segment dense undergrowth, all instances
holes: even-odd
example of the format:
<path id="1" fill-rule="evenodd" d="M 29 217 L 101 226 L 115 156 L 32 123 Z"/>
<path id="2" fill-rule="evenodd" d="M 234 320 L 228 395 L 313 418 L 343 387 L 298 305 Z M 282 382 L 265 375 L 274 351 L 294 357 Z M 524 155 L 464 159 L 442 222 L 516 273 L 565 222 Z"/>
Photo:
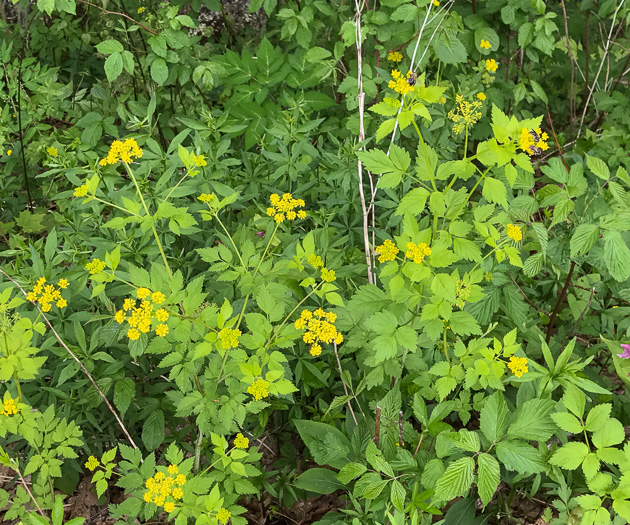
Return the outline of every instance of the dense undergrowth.
<path id="1" fill-rule="evenodd" d="M 235 2 L 22 0 L 2 3 L 0 151 L 0 462 L 4 485 L 0 492 L 2 523 L 79 524 L 90 517 L 68 508 L 74 494 L 93 492 L 109 523 L 303 523 L 364 525 L 524 523 L 621 525 L 630 521 L 629 375 L 630 371 L 630 179 L 629 5 L 623 0 L 552 2 L 537 0 L 407 1 L 254 0 L 248 7 Z"/>

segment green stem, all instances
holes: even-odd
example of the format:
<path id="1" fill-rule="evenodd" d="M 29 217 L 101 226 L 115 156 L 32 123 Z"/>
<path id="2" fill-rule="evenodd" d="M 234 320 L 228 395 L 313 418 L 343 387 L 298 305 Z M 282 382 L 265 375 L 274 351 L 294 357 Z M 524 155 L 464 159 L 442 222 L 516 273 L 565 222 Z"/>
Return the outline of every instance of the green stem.
<path id="1" fill-rule="evenodd" d="M 464 156 L 463 160 L 466 160 L 467 154 L 468 135 L 468 124 L 466 125 L 465 136 L 465 143 L 464 152 Z"/>
<path id="2" fill-rule="evenodd" d="M 448 324 L 444 323 L 443 340 L 443 349 L 446 359 L 450 366 L 450 357 L 448 353 L 447 332 L 447 325 Z"/>
<path id="3" fill-rule="evenodd" d="M 97 197 L 93 197 L 93 200 L 95 200 L 102 203 L 122 211 L 136 217 L 140 217 L 139 215 L 127 209 L 104 200 Z"/>
<path id="4" fill-rule="evenodd" d="M 155 238 L 167 271 L 172 281 L 173 278 L 173 274 L 168 263 L 162 244 L 160 240 L 154 224 L 152 224 L 151 228 Z M 125 163 L 125 165 L 129 174 L 132 179 L 145 211 L 148 217 L 153 218 L 147 206 L 143 196 L 136 179 L 133 173 L 128 164 Z"/>
<path id="5" fill-rule="evenodd" d="M 166 197 L 163 202 L 169 201 L 168 200 L 177 187 L 188 177 L 190 173 L 187 171 L 186 173 L 175 186 L 171 189 L 169 193 Z"/>
<path id="6" fill-rule="evenodd" d="M 234 249 L 244 270 L 248 270 L 235 243 L 229 232 L 220 219 L 217 212 L 216 214 L 215 212 L 214 216 L 231 242 Z"/>
<path id="7" fill-rule="evenodd" d="M 412 122 L 420 140 L 423 151 L 427 165 L 427 169 L 431 178 L 431 184 L 434 191 L 437 191 L 437 188 L 433 171 L 431 168 L 429 159 L 427 154 L 426 145 L 423 138 L 418 126 L 414 119 Z"/>
<path id="8" fill-rule="evenodd" d="M 24 402 L 23 401 L 23 399 L 20 382 L 18 377 L 17 372 L 14 372 L 13 377 L 14 378 L 18 394 L 18 398 L 20 403 Z"/>

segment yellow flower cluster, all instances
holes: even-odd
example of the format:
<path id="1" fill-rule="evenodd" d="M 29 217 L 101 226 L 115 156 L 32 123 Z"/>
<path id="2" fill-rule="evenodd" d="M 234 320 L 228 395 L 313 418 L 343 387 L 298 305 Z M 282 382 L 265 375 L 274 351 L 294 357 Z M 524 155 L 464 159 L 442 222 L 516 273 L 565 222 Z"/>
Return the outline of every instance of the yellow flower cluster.
<path id="1" fill-rule="evenodd" d="M 9 150 L 7 150 L 6 154 L 8 155 L 6 156 L 11 156 L 12 152 L 12 151 L 10 148 Z"/>
<path id="2" fill-rule="evenodd" d="M 488 59 L 486 60 L 485 61 L 485 67 L 487 71 L 496 72 L 498 65 L 494 59 Z"/>
<path id="3" fill-rule="evenodd" d="M 329 344 L 333 343 L 340 344 L 344 341 L 342 334 L 338 332 L 334 324 L 337 318 L 336 314 L 330 312 L 326 313 L 320 307 L 313 312 L 306 309 L 301 312 L 300 318 L 295 321 L 294 325 L 296 329 L 306 329 L 303 339 L 304 342 L 310 345 L 310 354 L 313 356 L 319 356 L 322 351 L 321 342 Z"/>
<path id="4" fill-rule="evenodd" d="M 334 270 L 330 270 L 326 268 L 322 268 L 321 273 L 321 277 L 323 281 L 328 282 L 332 282 L 336 280 L 335 272 Z"/>
<path id="5" fill-rule="evenodd" d="M 242 334 L 239 329 L 224 328 L 219 332 L 218 336 L 224 349 L 229 349 L 238 347 L 239 342 L 239 338 Z"/>
<path id="6" fill-rule="evenodd" d="M 269 396 L 268 388 L 269 382 L 260 378 L 258 378 L 248 387 L 247 392 L 253 396 L 256 401 L 260 400 Z"/>
<path id="7" fill-rule="evenodd" d="M 425 256 L 431 255 L 432 251 L 430 247 L 425 243 L 415 244 L 409 241 L 406 246 L 407 250 L 405 256 L 410 259 L 412 259 L 414 263 L 420 263 L 424 260 Z"/>
<path id="8" fill-rule="evenodd" d="M 104 270 L 105 266 L 106 266 L 105 262 L 101 261 L 97 257 L 90 262 L 85 265 L 86 270 L 88 270 L 91 275 L 93 275 L 99 273 Z"/>
<path id="9" fill-rule="evenodd" d="M 294 199 L 290 193 L 284 193 L 281 198 L 278 194 L 270 194 L 270 201 L 272 206 L 267 208 L 267 215 L 273 217 L 276 222 L 279 223 L 283 222 L 285 219 L 289 220 L 302 219 L 306 218 L 306 212 L 303 210 L 296 211 L 297 208 L 301 208 L 305 206 L 304 200 L 300 199 Z"/>
<path id="10" fill-rule="evenodd" d="M 53 146 L 49 147 L 46 150 L 48 154 L 49 155 L 52 157 L 57 158 L 58 156 L 58 150 Z"/>
<path id="11" fill-rule="evenodd" d="M 476 96 L 479 100 L 484 101 L 485 101 L 487 97 L 486 97 L 485 93 L 481 92 L 478 92 Z"/>
<path id="12" fill-rule="evenodd" d="M 519 379 L 523 374 L 528 372 L 527 359 L 523 357 L 519 357 L 511 356 L 509 361 L 507 365 L 508 367 L 514 374 Z"/>
<path id="13" fill-rule="evenodd" d="M 153 502 L 159 507 L 162 506 L 166 512 L 172 512 L 175 508 L 175 502 L 183 497 L 183 491 L 181 488 L 186 482 L 186 477 L 182 474 L 178 474 L 178 467 L 175 465 L 170 465 L 167 470 L 169 475 L 167 476 L 164 472 L 160 471 L 156 472 L 154 476 L 146 481 L 145 485 L 148 490 L 143 497 L 144 501 L 148 503 Z"/>
<path id="14" fill-rule="evenodd" d="M 522 128 L 519 143 L 520 148 L 529 155 L 538 154 L 542 151 L 546 151 L 549 147 L 547 142 L 548 134 L 539 128 L 535 130 L 529 130 L 526 128 Z"/>
<path id="15" fill-rule="evenodd" d="M 482 115 L 480 111 L 478 111 L 482 104 L 480 101 L 475 101 L 471 103 L 464 100 L 463 96 L 458 94 L 456 97 L 457 106 L 448 113 L 448 118 L 455 123 L 453 125 L 453 130 L 455 134 L 460 134 L 464 129 L 477 123 Z"/>
<path id="16" fill-rule="evenodd" d="M 310 264 L 315 268 L 323 267 L 324 265 L 323 261 L 321 257 L 314 254 L 311 254 L 307 260 L 309 264 Z"/>
<path id="17" fill-rule="evenodd" d="M 393 51 L 395 52 L 390 52 L 387 57 L 387 61 L 392 61 L 397 63 L 401 61 L 402 61 L 403 57 L 402 54 L 397 51 Z"/>
<path id="18" fill-rule="evenodd" d="M 218 512 L 216 517 L 217 521 L 223 525 L 227 524 L 227 523 L 231 516 L 231 514 L 228 510 L 224 508 L 220 508 Z"/>
<path id="19" fill-rule="evenodd" d="M 463 280 L 459 279 L 456 284 L 456 306 L 463 310 L 466 300 L 470 297 L 471 291 L 470 285 Z"/>
<path id="20" fill-rule="evenodd" d="M 87 195 L 88 191 L 88 186 L 86 185 L 82 185 L 75 188 L 74 191 L 73 195 L 76 197 L 84 197 Z"/>
<path id="21" fill-rule="evenodd" d="M 379 256 L 379 262 L 393 261 L 396 257 L 400 250 L 397 247 L 391 240 L 387 239 L 383 243 L 382 245 L 376 247 L 375 251 Z"/>
<path id="22" fill-rule="evenodd" d="M 166 297 L 160 292 L 155 292 L 151 293 L 149 289 L 142 287 L 136 290 L 137 299 L 141 301 L 139 307 L 136 300 L 129 298 L 125 299 L 122 310 L 117 311 L 114 317 L 117 323 L 120 324 L 127 322 L 130 327 L 127 333 L 127 337 L 131 340 L 136 340 L 140 337 L 140 333 L 146 333 L 150 332 L 154 318 L 158 323 L 155 329 L 156 335 L 163 337 L 169 333 L 168 325 L 165 324 L 169 317 L 168 313 L 165 309 L 161 308 L 154 311 L 154 306 L 162 304 Z"/>
<path id="23" fill-rule="evenodd" d="M 42 312 L 49 312 L 51 309 L 51 304 L 54 300 L 58 308 L 63 308 L 67 306 L 67 302 L 61 295 L 61 290 L 67 288 L 69 284 L 66 279 L 60 279 L 57 284 L 58 288 L 51 284 L 45 285 L 46 281 L 46 277 L 40 277 L 32 291 L 27 294 L 27 299 L 35 303 L 40 302 Z"/>
<path id="24" fill-rule="evenodd" d="M 480 46 L 483 49 L 490 49 L 491 47 L 491 46 L 490 42 L 483 39 L 481 39 Z"/>
<path id="25" fill-rule="evenodd" d="M 248 448 L 249 444 L 249 439 L 245 437 L 242 433 L 238 433 L 234 441 L 234 445 L 235 447 L 240 449 L 244 449 Z"/>
<path id="26" fill-rule="evenodd" d="M 138 8 L 137 11 L 138 14 L 142 14 L 146 9 L 146 7 L 142 6 Z"/>
<path id="27" fill-rule="evenodd" d="M 88 459 L 84 465 L 87 468 L 91 471 L 93 471 L 98 467 L 99 463 L 98 459 L 95 457 L 91 455 Z"/>
<path id="28" fill-rule="evenodd" d="M 197 156 L 193 156 L 193 161 L 198 167 L 202 167 L 207 165 L 207 161 L 206 161 L 204 156 L 202 155 L 195 155 Z"/>
<path id="29" fill-rule="evenodd" d="M 15 400 L 9 397 L 3 402 L 2 406 L 2 410 L 0 410 L 0 415 L 5 416 L 11 416 L 17 414 L 18 410 Z"/>
<path id="30" fill-rule="evenodd" d="M 408 81 L 413 72 L 408 71 L 407 75 L 403 76 L 400 71 L 394 69 L 391 73 L 393 80 L 389 80 L 388 87 L 394 90 L 398 93 L 403 95 L 403 96 L 414 90 L 414 85 Z"/>
<path id="31" fill-rule="evenodd" d="M 138 145 L 134 138 L 129 138 L 124 141 L 116 140 L 111 144 L 110 149 L 107 156 L 99 161 L 99 165 L 103 166 L 116 164 L 117 162 L 121 161 L 127 164 L 131 163 L 133 157 L 138 158 L 142 157 L 143 151 Z"/>
<path id="32" fill-rule="evenodd" d="M 439 7 L 440 5 L 440 4 L 439 0 L 432 0 L 432 4 L 436 7 Z"/>
<path id="33" fill-rule="evenodd" d="M 208 203 L 215 199 L 217 197 L 213 194 L 208 194 L 204 193 L 197 197 L 201 202 Z"/>
<path id="34" fill-rule="evenodd" d="M 516 225 L 514 225 L 510 223 L 511 224 L 507 224 L 507 236 L 516 242 L 519 242 L 522 238 L 522 232 L 520 226 Z"/>

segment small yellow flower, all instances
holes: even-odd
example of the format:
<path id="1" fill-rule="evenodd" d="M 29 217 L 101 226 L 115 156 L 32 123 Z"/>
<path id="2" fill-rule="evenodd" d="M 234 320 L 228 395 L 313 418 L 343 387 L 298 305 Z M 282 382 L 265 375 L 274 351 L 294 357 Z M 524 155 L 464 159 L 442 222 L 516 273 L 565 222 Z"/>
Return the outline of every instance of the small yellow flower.
<path id="1" fill-rule="evenodd" d="M 85 267 L 90 273 L 92 275 L 99 273 L 103 271 L 106 265 L 105 262 L 102 261 L 97 258 L 95 258 L 89 263 L 87 263 Z"/>
<path id="2" fill-rule="evenodd" d="M 165 497 L 160 495 L 155 497 L 154 502 L 157 506 L 161 506 L 164 505 L 165 499 Z"/>
<path id="3" fill-rule="evenodd" d="M 522 238 L 522 231 L 520 227 L 521 226 L 511 224 L 507 224 L 507 236 L 516 242 L 519 242 Z"/>
<path id="4" fill-rule="evenodd" d="M 115 321 L 119 324 L 121 324 L 125 321 L 126 317 L 125 314 L 123 310 L 118 310 L 120 311 L 117 311 L 114 317 Z"/>
<path id="5" fill-rule="evenodd" d="M 487 97 L 486 96 L 483 92 L 478 92 L 476 96 L 479 100 L 484 101 L 485 101 Z"/>
<path id="6" fill-rule="evenodd" d="M 311 345 L 310 350 L 310 354 L 315 357 L 319 356 L 322 352 L 322 348 L 320 344 L 316 343 L 315 343 Z"/>
<path id="7" fill-rule="evenodd" d="M 205 166 L 207 165 L 207 161 L 206 161 L 204 156 L 202 155 L 195 155 L 197 156 L 193 156 L 193 162 L 199 167 Z"/>
<path id="8" fill-rule="evenodd" d="M 2 406 L 2 410 L 0 411 L 0 415 L 7 416 L 11 416 L 17 414 L 18 410 L 15 400 L 9 397 L 3 402 Z"/>
<path id="9" fill-rule="evenodd" d="M 175 509 L 175 505 L 174 502 L 170 501 L 167 502 L 163 505 L 164 511 L 169 513 L 173 511 Z"/>
<path id="10" fill-rule="evenodd" d="M 314 254 L 311 254 L 307 260 L 309 264 L 310 264 L 315 268 L 323 267 L 324 264 L 321 257 Z"/>
<path id="11" fill-rule="evenodd" d="M 487 71 L 489 71 L 496 72 L 498 67 L 497 62 L 493 59 L 487 59 L 489 60 L 485 60 L 485 67 Z"/>
<path id="12" fill-rule="evenodd" d="M 145 491 L 143 498 L 145 502 L 149 503 L 152 501 L 153 495 L 151 491 L 147 491 L 146 493 Z"/>
<path id="13" fill-rule="evenodd" d="M 138 8 L 137 11 L 138 14 L 141 14 L 147 9 L 143 6 L 142 6 Z"/>
<path id="14" fill-rule="evenodd" d="M 208 194 L 204 193 L 198 197 L 196 198 L 202 202 L 207 203 L 208 203 L 215 199 L 215 195 L 213 194 Z"/>
<path id="15" fill-rule="evenodd" d="M 58 150 L 53 146 L 50 147 L 46 149 L 47 153 L 52 157 L 57 158 L 58 156 Z"/>
<path id="16" fill-rule="evenodd" d="M 87 195 L 88 191 L 88 186 L 86 185 L 82 185 L 80 186 L 75 188 L 73 195 L 76 197 L 83 197 Z"/>
<path id="17" fill-rule="evenodd" d="M 172 464 L 168 466 L 167 470 L 169 474 L 174 475 L 178 474 L 178 466 L 176 465 L 172 465 Z"/>
<path id="18" fill-rule="evenodd" d="M 95 470 L 99 464 L 99 462 L 96 457 L 92 456 L 89 456 L 88 460 L 86 461 L 85 466 L 87 468 L 91 471 Z"/>
<path id="19" fill-rule="evenodd" d="M 67 306 L 67 302 L 65 299 L 61 298 L 57 300 L 56 304 L 58 308 L 65 308 L 63 307 Z"/>
<path id="20" fill-rule="evenodd" d="M 163 293 L 159 292 L 154 292 L 151 296 L 151 300 L 154 304 L 158 304 L 159 305 L 163 303 L 165 299 L 165 295 Z"/>
<path id="21" fill-rule="evenodd" d="M 159 322 L 163 323 L 167 321 L 169 319 L 169 315 L 167 311 L 161 308 L 155 312 L 155 317 Z"/>
<path id="22" fill-rule="evenodd" d="M 242 334 L 240 330 L 228 328 L 224 328 L 219 332 L 218 336 L 224 349 L 229 349 L 238 347 L 239 342 L 239 338 Z"/>
<path id="23" fill-rule="evenodd" d="M 492 47 L 489 41 L 482 39 L 480 43 L 480 47 L 484 49 L 489 49 Z"/>
<path id="24" fill-rule="evenodd" d="M 186 482 L 186 478 L 185 475 L 181 474 L 178 474 L 175 480 L 176 482 L 179 486 L 183 486 Z"/>
<path id="25" fill-rule="evenodd" d="M 402 61 L 403 57 L 402 54 L 397 51 L 393 51 L 395 52 L 390 52 L 387 57 L 387 61 L 392 61 L 397 63 L 401 61 Z"/>
<path id="26" fill-rule="evenodd" d="M 527 359 L 523 357 L 519 357 L 511 356 L 509 361 L 507 365 L 508 367 L 514 374 L 519 379 L 523 374 L 528 372 Z"/>
<path id="27" fill-rule="evenodd" d="M 107 156 L 99 161 L 99 165 L 103 166 L 116 164 L 117 162 L 121 161 L 127 164 L 131 164 L 133 157 L 140 158 L 143 154 L 143 150 L 138 145 L 134 138 L 129 138 L 124 141 L 116 140 L 112 143 Z"/>
<path id="28" fill-rule="evenodd" d="M 330 270 L 326 268 L 322 268 L 321 273 L 321 277 L 323 281 L 328 282 L 332 282 L 336 280 L 335 272 L 334 270 Z"/>
<path id="29" fill-rule="evenodd" d="M 169 330 L 168 325 L 164 324 L 160 324 L 156 327 L 155 331 L 156 335 L 162 337 L 166 336 L 169 332 Z"/>
<path id="30" fill-rule="evenodd" d="M 235 447 L 240 449 L 244 449 L 248 448 L 249 444 L 249 439 L 245 437 L 242 433 L 238 433 L 234 441 L 234 445 Z"/>
<path id="31" fill-rule="evenodd" d="M 376 246 L 375 253 L 379 255 L 379 262 L 393 261 L 396 257 L 400 250 L 397 247 L 390 239 L 386 239 L 381 246 Z"/>
<path id="32" fill-rule="evenodd" d="M 269 396 L 268 388 L 269 382 L 261 378 L 257 378 L 247 389 L 248 393 L 252 395 L 255 400 L 260 400 Z"/>
<path id="33" fill-rule="evenodd" d="M 131 340 L 135 340 L 139 339 L 140 335 L 140 332 L 135 328 L 130 328 L 127 333 L 127 337 Z"/>
<path id="34" fill-rule="evenodd" d="M 177 500 L 181 498 L 183 495 L 183 491 L 181 488 L 177 487 L 173 489 L 172 493 L 172 497 Z"/>
<path id="35" fill-rule="evenodd" d="M 440 2 L 437 0 L 432 0 L 432 4 L 436 7 L 440 6 Z"/>
<path id="36" fill-rule="evenodd" d="M 10 148 L 9 150 L 7 150 L 6 154 L 8 155 L 6 156 L 11 156 L 12 152 L 12 151 Z"/>
<path id="37" fill-rule="evenodd" d="M 227 509 L 223 508 L 221 508 L 217 513 L 216 520 L 223 525 L 227 524 L 228 521 L 231 516 L 231 514 Z"/>
<path id="38" fill-rule="evenodd" d="M 407 258 L 412 259 L 414 263 L 421 263 L 425 257 L 431 255 L 432 251 L 430 247 L 425 243 L 421 243 L 417 245 L 411 242 L 407 242 L 407 251 L 405 255 Z"/>
<path id="39" fill-rule="evenodd" d="M 63 278 L 58 281 L 57 286 L 62 289 L 66 289 L 69 285 L 69 282 L 64 278 Z"/>

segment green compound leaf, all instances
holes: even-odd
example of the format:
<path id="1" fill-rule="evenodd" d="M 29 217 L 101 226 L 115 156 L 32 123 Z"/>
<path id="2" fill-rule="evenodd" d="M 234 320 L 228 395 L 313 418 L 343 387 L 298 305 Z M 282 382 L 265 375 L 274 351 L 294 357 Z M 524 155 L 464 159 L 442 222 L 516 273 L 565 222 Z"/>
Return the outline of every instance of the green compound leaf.
<path id="1" fill-rule="evenodd" d="M 442 476 L 438 481 L 435 490 L 434 497 L 434 501 L 449 501 L 459 496 L 465 496 L 468 492 L 473 482 L 474 468 L 474 459 L 471 457 L 464 457 L 450 464 Z"/>

